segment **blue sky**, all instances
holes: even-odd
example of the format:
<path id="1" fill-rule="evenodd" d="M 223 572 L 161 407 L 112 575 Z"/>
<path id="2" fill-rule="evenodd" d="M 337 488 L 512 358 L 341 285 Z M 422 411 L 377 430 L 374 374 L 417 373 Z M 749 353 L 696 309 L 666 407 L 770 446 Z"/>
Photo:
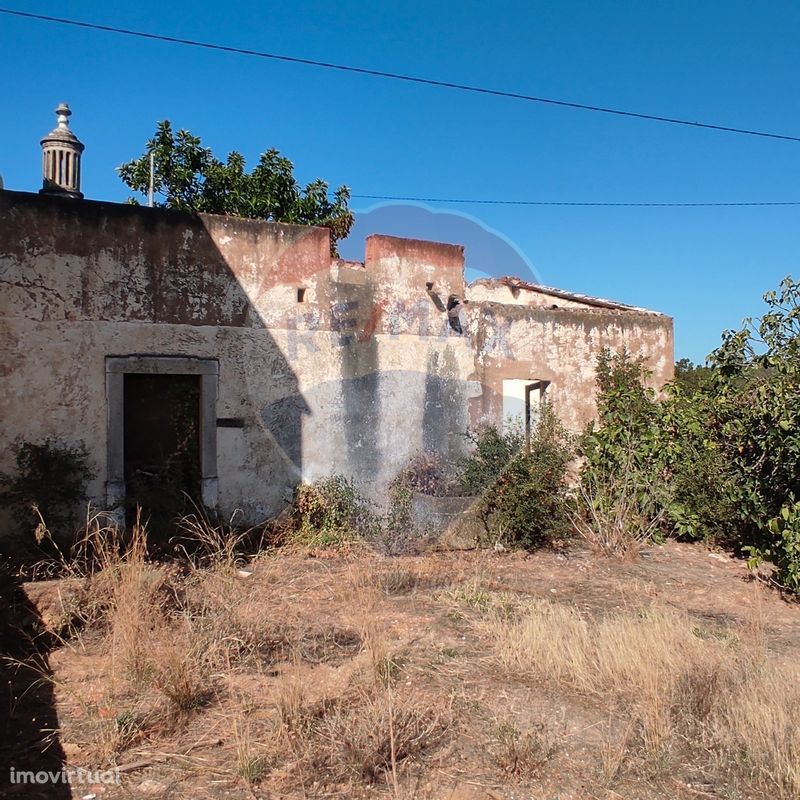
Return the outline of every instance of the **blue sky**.
<path id="1" fill-rule="evenodd" d="M 0 170 L 7 188 L 34 192 L 40 185 L 39 138 L 54 126 L 53 108 L 64 99 L 74 108 L 73 127 L 85 144 L 83 190 L 89 198 L 121 201 L 128 195 L 113 169 L 141 153 L 159 118 L 189 129 L 220 155 L 237 148 L 251 161 L 272 145 L 294 160 L 301 181 L 321 177 L 364 194 L 608 202 L 800 201 L 800 144 L 691 129 L 401 83 L 68 28 L 0 16 L 2 44 Z M 677 117 L 800 135 L 797 77 L 800 73 L 800 4 L 793 2 L 685 2 L 388 3 L 322 2 L 294 4 L 139 1 L 135 4 L 6 1 L 14 8 L 312 58 Z M 663 310 L 675 318 L 676 356 L 700 359 L 718 344 L 720 332 L 761 311 L 760 295 L 789 273 L 799 277 L 800 208 L 547 208 L 443 206 L 475 217 L 521 251 L 544 283 Z M 425 224 L 419 235 L 436 239 L 436 225 Z M 368 201 L 353 201 L 355 210 L 371 208 Z"/>

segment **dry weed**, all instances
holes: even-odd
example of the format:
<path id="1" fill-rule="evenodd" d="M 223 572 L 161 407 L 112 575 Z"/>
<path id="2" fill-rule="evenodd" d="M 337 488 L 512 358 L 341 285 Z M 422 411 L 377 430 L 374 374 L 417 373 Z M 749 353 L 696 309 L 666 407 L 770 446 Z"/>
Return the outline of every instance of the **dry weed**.
<path id="1" fill-rule="evenodd" d="M 540 775 L 544 766 L 553 758 L 558 748 L 556 737 L 546 726 L 542 725 L 522 731 L 514 721 L 505 720 L 497 723 L 492 750 L 499 767 L 507 776 L 517 778 L 534 778 Z"/>
<path id="2" fill-rule="evenodd" d="M 631 738 L 633 732 L 631 723 L 629 722 L 622 726 L 621 730 L 609 721 L 604 733 L 599 749 L 601 773 L 606 784 L 612 784 L 620 775 L 630 750 Z"/>
<path id="3" fill-rule="evenodd" d="M 177 527 L 180 533 L 178 546 L 195 567 L 202 566 L 230 573 L 234 572 L 245 563 L 245 549 L 248 544 L 255 544 L 254 550 L 259 551 L 264 543 L 264 526 L 243 527 L 237 523 L 237 518 L 241 513 L 237 508 L 227 521 L 212 520 L 205 509 L 197 507 L 195 513 L 182 517 L 177 522 Z"/>
<path id="4" fill-rule="evenodd" d="M 191 643 L 179 640 L 160 651 L 155 662 L 155 670 L 154 685 L 163 696 L 169 701 L 171 708 L 175 713 L 182 714 L 198 709 L 207 704 L 214 692 L 210 680 L 202 668 L 202 662 L 196 649 Z"/>
<path id="5" fill-rule="evenodd" d="M 110 529 L 95 529 L 87 542 L 100 569 L 91 579 L 89 593 L 91 601 L 92 614 L 102 613 L 108 621 L 111 656 L 134 687 L 141 687 L 147 684 L 154 671 L 150 656 L 152 630 L 161 618 L 160 597 L 164 582 L 163 571 L 147 563 L 147 537 L 145 528 L 136 520 L 128 540 L 123 547 L 121 535 Z"/>
<path id="6" fill-rule="evenodd" d="M 418 697 L 399 698 L 391 689 L 365 693 L 349 702 L 336 704 L 314 727 L 313 757 L 316 767 L 336 781 L 354 779 L 371 783 L 390 776 L 396 780 L 398 767 L 408 760 L 419 757 L 441 742 L 451 723 L 451 716 L 447 709 L 432 707 L 431 703 Z"/>
<path id="7" fill-rule="evenodd" d="M 400 668 L 400 660 L 390 652 L 389 646 L 384 632 L 377 627 L 374 622 L 370 621 L 363 627 L 363 636 L 364 648 L 368 654 L 371 668 L 371 675 L 378 684 L 387 687 L 394 682 L 398 675 Z"/>
<path id="8" fill-rule="evenodd" d="M 250 725 L 246 722 L 241 723 L 236 719 L 233 726 L 234 739 L 236 746 L 236 773 L 250 786 L 257 784 L 268 774 L 270 767 L 270 761 L 265 750 L 253 742 Z"/>
<path id="9" fill-rule="evenodd" d="M 599 620 L 590 620 L 573 608 L 546 602 L 533 602 L 516 617 L 498 616 L 480 624 L 494 645 L 495 657 L 505 668 L 593 697 L 599 702 L 614 700 L 629 715 L 648 763 L 663 769 L 674 750 L 690 741 L 703 753 L 737 772 L 744 770 L 747 778 L 789 800 L 800 793 L 800 729 L 794 722 L 800 713 L 800 667 L 769 658 L 758 641 L 739 644 L 731 637 L 702 637 L 688 616 L 666 608 L 613 614 Z M 610 757 L 604 771 L 607 777 L 619 759 Z"/>
<path id="10" fill-rule="evenodd" d="M 123 710 L 116 713 L 111 713 L 108 707 L 102 707 L 102 713 L 97 715 L 94 719 L 91 733 L 92 739 L 91 745 L 95 755 L 104 763 L 114 763 L 117 757 L 143 738 L 147 721 L 141 714 L 134 710 Z"/>

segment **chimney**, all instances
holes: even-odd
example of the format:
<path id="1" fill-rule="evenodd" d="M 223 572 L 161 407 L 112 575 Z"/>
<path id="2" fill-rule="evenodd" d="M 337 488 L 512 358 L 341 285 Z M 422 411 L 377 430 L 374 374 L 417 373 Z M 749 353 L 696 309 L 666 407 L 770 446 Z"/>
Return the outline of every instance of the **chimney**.
<path id="1" fill-rule="evenodd" d="M 69 117 L 72 113 L 67 103 L 61 103 L 55 110 L 58 123 L 57 127 L 41 140 L 43 155 L 43 186 L 39 193 L 80 199 L 84 196 L 80 191 L 80 162 L 84 146 L 69 128 Z"/>

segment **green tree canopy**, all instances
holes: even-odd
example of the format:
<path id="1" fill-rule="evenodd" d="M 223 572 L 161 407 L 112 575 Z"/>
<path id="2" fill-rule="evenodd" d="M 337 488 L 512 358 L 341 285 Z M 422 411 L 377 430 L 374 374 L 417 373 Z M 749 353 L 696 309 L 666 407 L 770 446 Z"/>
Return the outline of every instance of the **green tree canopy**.
<path id="1" fill-rule="evenodd" d="M 244 156 L 237 152 L 231 152 L 224 163 L 215 157 L 209 148 L 203 147 L 199 138 L 184 129 L 174 133 L 169 119 L 158 123 L 154 137 L 148 141 L 144 155 L 120 166 L 118 170 L 122 181 L 133 190 L 147 196 L 150 180 L 150 154 L 154 156 L 154 190 L 157 206 L 181 210 L 231 215 L 297 224 L 327 227 L 331 233 L 331 247 L 335 254 L 337 242 L 347 236 L 354 222 L 354 216 L 348 205 L 351 191 L 345 186 L 340 186 L 329 199 L 328 182 L 318 179 L 302 188 L 294 176 L 294 165 L 273 148 L 264 152 L 253 170 L 247 173 Z"/>

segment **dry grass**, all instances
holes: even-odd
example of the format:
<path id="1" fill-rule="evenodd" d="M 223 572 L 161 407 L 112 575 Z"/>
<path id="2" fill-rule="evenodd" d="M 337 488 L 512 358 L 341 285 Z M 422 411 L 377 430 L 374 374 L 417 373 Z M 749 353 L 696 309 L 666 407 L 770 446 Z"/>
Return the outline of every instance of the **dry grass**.
<path id="1" fill-rule="evenodd" d="M 800 794 L 800 729 L 794 721 L 800 713 L 800 666 L 768 657 L 758 636 L 738 643 L 729 636 L 707 636 L 684 614 L 665 608 L 653 607 L 641 613 L 621 612 L 594 621 L 570 607 L 535 601 L 515 617 L 501 616 L 481 624 L 493 642 L 496 660 L 506 669 L 607 703 L 612 697 L 619 712 L 628 716 L 635 729 L 642 753 L 652 765 L 670 765 L 670 758 L 689 744 L 703 749 L 721 765 L 788 799 Z M 608 775 L 618 773 L 624 746 L 606 751 L 603 770 Z"/>
<path id="2" fill-rule="evenodd" d="M 268 775 L 270 767 L 269 759 L 264 748 L 256 744 L 253 740 L 250 725 L 245 721 L 234 720 L 233 727 L 233 733 L 236 746 L 236 773 L 250 786 L 257 784 Z"/>
<path id="3" fill-rule="evenodd" d="M 202 670 L 203 662 L 201 654 L 197 649 L 197 645 L 189 641 L 178 640 L 175 644 L 170 645 L 155 658 L 155 673 L 153 684 L 169 702 L 176 713 L 184 714 L 200 708 L 211 700 L 213 693 L 213 687 L 207 674 Z"/>
<path id="4" fill-rule="evenodd" d="M 330 713 L 326 714 L 314 729 L 317 751 L 314 756 L 321 761 L 334 779 L 340 780 L 355 779 L 372 783 L 396 774 L 399 765 L 428 751 L 442 740 L 450 725 L 449 709 L 432 707 L 421 699 L 412 695 L 399 699 L 392 689 L 361 693 L 350 702 L 337 704 Z"/>
<path id="5" fill-rule="evenodd" d="M 529 788 L 534 796 L 554 797 L 569 791 L 642 800 L 664 796 L 664 787 L 702 772 L 700 791 L 723 797 L 795 798 L 800 792 L 800 668 L 769 651 L 762 617 L 756 612 L 749 627 L 724 620 L 701 623 L 687 612 L 652 604 L 658 593 L 648 574 L 619 582 L 611 600 L 593 592 L 600 574 L 634 569 L 634 561 L 570 560 L 542 553 L 552 571 L 544 581 L 533 571 L 537 556 L 440 554 L 404 559 L 297 553 L 257 559 L 253 576 L 241 577 L 238 550 L 226 546 L 221 528 L 178 570 L 149 562 L 145 530 L 137 525 L 125 539 L 98 524 L 87 538 L 81 574 L 80 624 L 56 658 L 54 688 L 61 701 L 62 740 L 80 746 L 83 762 L 100 767 L 157 754 L 180 755 L 163 768 L 188 782 L 174 797 L 215 798 L 227 792 L 286 797 L 458 797 L 454 786 L 491 789 L 506 800 Z M 562 593 L 570 579 L 579 587 L 571 595 L 589 610 L 578 611 Z M 698 796 L 694 789 L 674 794 L 680 800 Z M 707 559 L 698 584 L 705 590 Z M 536 592 L 562 601 L 534 600 Z"/>

